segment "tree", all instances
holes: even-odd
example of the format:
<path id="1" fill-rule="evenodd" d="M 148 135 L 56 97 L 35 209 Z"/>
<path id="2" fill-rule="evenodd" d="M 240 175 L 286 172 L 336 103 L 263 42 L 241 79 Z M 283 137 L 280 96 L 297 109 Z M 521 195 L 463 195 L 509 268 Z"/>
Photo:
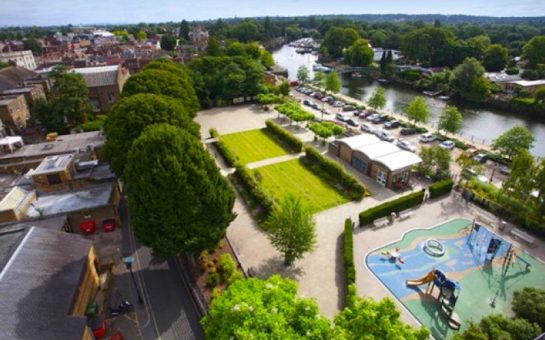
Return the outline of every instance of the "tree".
<path id="1" fill-rule="evenodd" d="M 422 160 L 422 161 L 417 167 L 418 171 L 424 176 L 427 176 L 435 180 L 439 180 L 450 176 L 450 164 L 451 156 L 450 151 L 439 147 L 440 146 L 435 146 L 431 147 L 424 147 L 421 149 L 419 154 Z"/>
<path id="2" fill-rule="evenodd" d="M 403 323 L 400 319 L 400 313 L 392 300 L 388 298 L 384 298 L 380 301 L 375 301 L 370 298 L 365 297 L 363 298 L 356 298 L 352 306 L 348 306 L 335 317 L 334 321 L 335 325 L 332 336 L 333 339 L 395 339 L 424 340 L 429 338 L 429 331 L 424 327 L 417 329 Z"/>
<path id="3" fill-rule="evenodd" d="M 380 87 L 377 87 L 371 96 L 368 101 L 368 105 L 372 107 L 374 110 L 381 109 L 385 106 L 386 103 L 385 92 L 384 88 Z"/>
<path id="4" fill-rule="evenodd" d="M 441 130 L 452 133 L 456 133 L 460 130 L 462 126 L 462 122 L 463 118 L 456 106 L 447 105 L 443 111 L 443 112 L 439 118 L 438 129 Z"/>
<path id="5" fill-rule="evenodd" d="M 154 253 L 160 256 L 171 256 L 183 252 L 196 252 L 215 248 L 220 240 L 224 238 L 226 228 L 235 217 L 232 212 L 235 196 L 233 189 L 227 181 L 220 173 L 214 161 L 197 138 L 183 129 L 166 124 L 151 125 L 133 142 L 128 155 L 125 171 L 126 185 L 131 216 L 131 222 L 137 237 L 142 244 L 152 248 Z"/>
<path id="6" fill-rule="evenodd" d="M 300 298 L 297 294 L 297 283 L 289 279 L 284 279 L 277 275 L 273 275 L 265 280 L 254 278 L 234 281 L 219 297 L 212 300 L 208 313 L 201 321 L 206 338 L 219 340 L 236 339 L 327 339 L 330 332 L 329 321 L 320 314 L 316 302 L 310 299 Z"/>
<path id="7" fill-rule="evenodd" d="M 231 27 L 230 34 L 231 37 L 243 43 L 254 41 L 260 41 L 260 35 L 259 28 L 256 22 L 252 20 L 245 20 Z"/>
<path id="8" fill-rule="evenodd" d="M 327 121 L 321 121 L 323 122 L 315 123 L 311 123 L 308 128 L 318 136 L 325 139 L 335 135 L 336 136 L 337 136 L 343 133 L 344 129 L 340 126 L 334 123 Z"/>
<path id="9" fill-rule="evenodd" d="M 508 49 L 499 44 L 495 44 L 489 46 L 484 53 L 483 64 L 487 71 L 492 72 L 496 72 L 500 71 L 504 69 L 508 61 Z"/>
<path id="10" fill-rule="evenodd" d="M 316 243 L 315 221 L 313 220 L 312 211 L 303 202 L 301 198 L 288 194 L 271 213 L 265 224 L 265 226 L 272 244 L 276 248 L 283 254 L 285 265 L 289 266 L 296 260 L 302 257 L 304 253 L 312 251 Z"/>
<path id="11" fill-rule="evenodd" d="M 208 56 L 221 56 L 223 53 L 221 49 L 220 43 L 218 39 L 214 36 L 213 36 L 208 40 L 208 44 L 206 50 Z"/>
<path id="12" fill-rule="evenodd" d="M 534 92 L 534 103 L 539 104 L 545 104 L 545 88 L 540 88 Z"/>
<path id="13" fill-rule="evenodd" d="M 499 152 L 511 160 L 520 150 L 529 150 L 533 145 L 535 139 L 531 132 L 527 130 L 524 126 L 519 125 L 513 127 L 499 136 L 499 137 L 494 140 L 492 144 L 492 149 Z"/>
<path id="14" fill-rule="evenodd" d="M 342 57 L 344 49 L 352 45 L 355 41 L 361 37 L 359 33 L 352 28 L 333 27 L 326 32 L 322 46 L 327 52 L 329 56 L 335 58 Z"/>
<path id="15" fill-rule="evenodd" d="M 325 79 L 326 77 L 323 71 L 316 71 L 314 74 L 313 82 L 317 84 L 321 87 L 324 87 Z"/>
<path id="16" fill-rule="evenodd" d="M 184 40 L 185 40 L 189 39 L 189 35 L 190 29 L 189 23 L 184 19 L 185 20 L 182 20 L 180 24 L 179 37 L 180 38 Z"/>
<path id="17" fill-rule="evenodd" d="M 142 41 L 146 39 L 147 39 L 147 33 L 145 31 L 141 30 L 137 32 L 136 38 L 137 40 Z"/>
<path id="18" fill-rule="evenodd" d="M 31 50 L 33 54 L 37 55 L 41 54 L 42 50 L 42 46 L 36 39 L 32 38 L 28 38 L 23 41 L 23 48 L 26 50 Z"/>
<path id="19" fill-rule="evenodd" d="M 502 183 L 502 191 L 508 191 L 510 196 L 511 195 L 515 197 L 524 204 L 530 196 L 531 193 L 534 189 L 534 185 L 533 176 L 537 171 L 534 158 L 527 150 L 519 149 L 511 164 L 509 177 Z"/>
<path id="20" fill-rule="evenodd" d="M 106 140 L 103 150 L 104 157 L 108 162 L 111 168 L 118 177 L 124 177 L 124 168 L 127 162 L 127 154 L 133 142 L 142 132 L 147 127 L 152 124 L 167 123 L 174 126 L 182 128 L 191 134 L 198 138 L 200 136 L 199 129 L 199 125 L 192 121 L 190 112 L 183 106 L 181 102 L 169 97 L 148 93 L 143 93 L 123 98 L 114 105 L 107 117 L 104 128 Z"/>
<path id="21" fill-rule="evenodd" d="M 176 45 L 176 40 L 173 35 L 168 33 L 162 35 L 160 41 L 161 49 L 169 51 L 173 51 L 175 49 Z"/>
<path id="22" fill-rule="evenodd" d="M 540 327 L 536 324 L 531 323 L 523 319 L 509 319 L 502 315 L 497 314 L 495 315 L 489 315 L 481 319 L 477 327 L 472 321 L 469 327 L 462 333 L 456 334 L 453 338 L 453 340 L 489 340 L 502 339 L 531 340 L 537 337 L 541 331 Z"/>
<path id="23" fill-rule="evenodd" d="M 280 94 L 280 95 L 284 96 L 288 96 L 290 93 L 290 85 L 287 81 L 283 81 L 282 83 L 278 85 L 278 90 Z"/>
<path id="24" fill-rule="evenodd" d="M 525 287 L 522 291 L 515 291 L 512 302 L 512 308 L 518 318 L 522 318 L 527 320 L 530 322 L 538 324 L 545 331 L 545 318 L 543 317 L 545 314 L 545 290 L 531 287 Z"/>
<path id="25" fill-rule="evenodd" d="M 345 51 L 345 59 L 349 65 L 357 67 L 366 67 L 372 63 L 374 54 L 371 48 L 368 41 L 364 39 L 358 39 Z"/>
<path id="26" fill-rule="evenodd" d="M 309 71 L 307 67 L 303 65 L 301 65 L 298 69 L 297 74 L 297 78 L 299 83 L 305 84 L 309 79 Z"/>
<path id="27" fill-rule="evenodd" d="M 341 86 L 341 82 L 339 77 L 336 71 L 333 70 L 327 74 L 325 81 L 325 87 L 326 91 L 330 91 L 334 93 L 338 93 L 340 90 Z"/>
<path id="28" fill-rule="evenodd" d="M 237 41 L 232 41 L 227 47 L 225 51 L 228 56 L 240 56 L 247 57 L 247 53 L 245 45 Z"/>
<path id="29" fill-rule="evenodd" d="M 411 102 L 408 106 L 406 110 L 407 117 L 415 123 L 419 122 L 426 123 L 429 118 L 429 110 L 428 106 L 423 97 L 417 95 Z"/>
<path id="30" fill-rule="evenodd" d="M 274 58 L 270 52 L 264 49 L 262 49 L 260 50 L 261 54 L 260 59 L 262 65 L 266 68 L 270 70 L 275 64 Z"/>
<path id="31" fill-rule="evenodd" d="M 531 39 L 523 46 L 522 51 L 523 52 L 522 57 L 527 60 L 530 68 L 535 68 L 537 65 L 545 63 L 545 36 L 535 36 Z"/>
<path id="32" fill-rule="evenodd" d="M 459 94 L 463 99 L 475 101 L 485 101 L 490 95 L 490 85 L 484 76 L 485 70 L 476 58 L 466 58 L 463 63 L 459 65 L 454 69 L 452 74 L 451 85 Z"/>

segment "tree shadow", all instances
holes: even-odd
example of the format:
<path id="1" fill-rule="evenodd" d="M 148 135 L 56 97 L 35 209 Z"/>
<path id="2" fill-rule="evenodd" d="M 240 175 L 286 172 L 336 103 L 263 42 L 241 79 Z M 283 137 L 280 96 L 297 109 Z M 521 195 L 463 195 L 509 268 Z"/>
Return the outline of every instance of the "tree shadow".
<path id="1" fill-rule="evenodd" d="M 304 272 L 301 268 L 296 265 L 288 266 L 284 265 L 284 260 L 280 256 L 276 256 L 268 259 L 257 267 L 251 267 L 249 270 L 252 276 L 259 277 L 257 278 L 265 279 L 272 275 L 276 274 L 295 280 L 297 280 Z"/>
<path id="2" fill-rule="evenodd" d="M 337 238 L 335 246 L 335 282 L 337 289 L 337 306 L 338 310 L 342 310 L 344 307 L 346 302 L 344 298 L 347 294 L 346 287 L 346 274 L 345 269 L 343 265 L 344 261 L 343 256 L 343 234 L 341 233 Z"/>

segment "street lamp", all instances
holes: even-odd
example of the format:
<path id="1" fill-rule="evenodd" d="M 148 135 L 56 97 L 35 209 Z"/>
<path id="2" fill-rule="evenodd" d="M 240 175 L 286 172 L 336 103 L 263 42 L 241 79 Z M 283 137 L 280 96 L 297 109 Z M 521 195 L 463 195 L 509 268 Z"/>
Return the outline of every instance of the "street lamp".
<path id="1" fill-rule="evenodd" d="M 139 290 L 135 279 L 134 274 L 132 270 L 132 264 L 134 261 L 133 257 L 132 256 L 128 256 L 123 258 L 123 261 L 126 267 L 126 269 L 130 271 L 131 277 L 137 294 L 138 300 L 140 304 L 143 304 L 143 300 Z"/>
<path id="2" fill-rule="evenodd" d="M 490 185 L 492 183 L 496 170 L 498 166 L 498 165 L 499 164 L 495 163 L 494 167 L 493 167 L 491 175 L 489 181 Z"/>

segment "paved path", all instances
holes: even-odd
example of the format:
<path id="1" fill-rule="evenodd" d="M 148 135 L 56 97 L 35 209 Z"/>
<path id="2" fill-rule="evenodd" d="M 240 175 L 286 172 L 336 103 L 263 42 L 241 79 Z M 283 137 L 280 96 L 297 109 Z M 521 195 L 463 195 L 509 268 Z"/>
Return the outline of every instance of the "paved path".
<path id="1" fill-rule="evenodd" d="M 291 160 L 300 158 L 301 157 L 305 155 L 304 153 L 299 153 L 297 154 L 290 154 L 277 157 L 254 162 L 246 165 L 248 169 L 253 169 L 266 166 Z"/>

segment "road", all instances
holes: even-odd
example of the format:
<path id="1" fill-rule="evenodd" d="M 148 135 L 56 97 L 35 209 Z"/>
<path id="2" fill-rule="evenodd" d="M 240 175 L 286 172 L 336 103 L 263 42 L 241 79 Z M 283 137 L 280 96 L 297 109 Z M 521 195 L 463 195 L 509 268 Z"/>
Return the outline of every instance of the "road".
<path id="1" fill-rule="evenodd" d="M 133 269 L 135 281 L 143 300 L 143 304 L 138 304 L 138 299 L 134 284 L 128 275 L 126 281 L 130 289 L 130 296 L 135 305 L 139 337 L 143 339 L 159 339 L 163 340 L 178 339 L 204 339 L 203 331 L 199 323 L 199 316 L 190 294 L 184 283 L 184 279 L 182 275 L 182 265 L 175 257 L 166 259 L 154 256 L 150 249 L 139 244 L 130 228 L 130 218 L 125 199 L 123 199 L 119 209 L 123 232 L 123 245 L 122 252 L 123 256 L 133 256 L 134 260 Z"/>

